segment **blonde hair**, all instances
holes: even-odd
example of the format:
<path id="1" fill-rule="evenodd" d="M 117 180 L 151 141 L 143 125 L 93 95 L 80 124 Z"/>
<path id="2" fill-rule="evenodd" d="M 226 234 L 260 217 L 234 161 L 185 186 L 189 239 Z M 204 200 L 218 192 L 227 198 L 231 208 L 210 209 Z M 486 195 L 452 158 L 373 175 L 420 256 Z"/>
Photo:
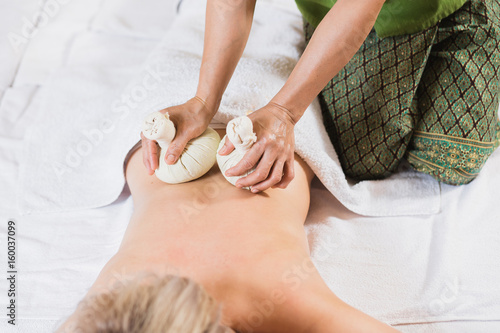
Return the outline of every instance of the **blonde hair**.
<path id="1" fill-rule="evenodd" d="M 218 333 L 227 332 L 228 329 L 220 325 L 220 309 L 214 299 L 204 290 L 202 286 L 190 279 L 173 275 L 161 277 L 151 273 L 143 274 L 125 283 L 121 283 L 110 291 L 82 300 L 79 304 L 77 310 L 79 316 L 77 332 L 86 333 L 191 333 Z"/>

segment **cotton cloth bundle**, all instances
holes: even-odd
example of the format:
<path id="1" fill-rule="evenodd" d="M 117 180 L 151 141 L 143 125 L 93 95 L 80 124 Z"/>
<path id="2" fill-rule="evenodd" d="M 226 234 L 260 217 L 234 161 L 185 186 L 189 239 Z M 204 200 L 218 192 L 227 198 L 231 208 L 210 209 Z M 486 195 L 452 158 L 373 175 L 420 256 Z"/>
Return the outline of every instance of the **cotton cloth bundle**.
<path id="1" fill-rule="evenodd" d="M 227 125 L 226 130 L 226 134 L 221 141 L 217 150 L 217 163 L 223 175 L 231 184 L 235 185 L 237 180 L 246 176 L 254 171 L 255 167 L 239 176 L 233 176 L 229 177 L 225 175 L 225 172 L 239 163 L 248 150 L 253 146 L 257 139 L 256 135 L 253 131 L 253 124 L 250 118 L 246 116 L 241 116 L 230 121 Z M 224 145 L 226 138 L 226 136 L 235 148 L 230 154 L 224 155 L 220 155 L 219 152 Z M 241 188 L 249 190 L 251 187 L 243 187 Z"/>
<path id="2" fill-rule="evenodd" d="M 143 127 L 142 132 L 145 137 L 158 143 L 161 149 L 159 160 L 159 167 L 154 171 L 157 178 L 169 184 L 176 184 L 190 181 L 199 178 L 209 171 L 211 167 L 215 164 L 216 159 L 215 155 L 220 141 L 220 137 L 216 131 L 209 127 L 199 136 L 189 141 L 183 151 L 178 160 L 172 166 L 165 163 L 165 155 L 169 145 L 174 138 L 176 133 L 175 127 L 173 123 L 169 118 L 168 112 L 164 114 L 159 112 L 154 112 L 146 117 L 143 123 Z"/>

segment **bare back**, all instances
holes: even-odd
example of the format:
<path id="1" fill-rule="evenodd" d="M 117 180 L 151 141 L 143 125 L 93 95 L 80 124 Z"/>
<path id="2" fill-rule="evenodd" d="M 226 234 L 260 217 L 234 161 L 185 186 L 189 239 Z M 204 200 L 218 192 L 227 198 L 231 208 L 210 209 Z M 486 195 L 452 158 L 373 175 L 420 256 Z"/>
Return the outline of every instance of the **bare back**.
<path id="1" fill-rule="evenodd" d="M 107 285 L 113 274 L 130 274 L 142 270 L 173 273 L 190 277 L 202 284 L 215 298 L 225 306 L 224 321 L 229 324 L 240 321 L 238 318 L 251 311 L 249 298 L 259 300 L 268 296 L 275 290 L 281 288 L 283 274 L 294 264 L 302 265 L 304 260 L 309 260 L 309 251 L 303 226 L 309 207 L 310 183 L 314 175 L 306 163 L 296 155 L 295 164 L 295 177 L 286 189 L 273 189 L 257 194 L 235 187 L 226 181 L 216 165 L 204 176 L 194 181 L 181 184 L 167 184 L 152 176 L 148 175 L 142 161 L 142 153 L 139 148 L 130 158 L 126 167 L 126 177 L 134 202 L 134 212 L 119 250 L 106 266 L 89 292 L 98 291 Z M 222 137 L 225 131 L 217 130 Z"/>

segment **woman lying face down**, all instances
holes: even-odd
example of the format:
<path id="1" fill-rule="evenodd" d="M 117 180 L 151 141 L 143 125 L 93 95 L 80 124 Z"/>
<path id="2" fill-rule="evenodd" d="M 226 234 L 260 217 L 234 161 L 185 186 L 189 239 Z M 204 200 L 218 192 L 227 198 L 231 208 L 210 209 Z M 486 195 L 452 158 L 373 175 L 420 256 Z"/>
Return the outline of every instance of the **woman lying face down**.
<path id="1" fill-rule="evenodd" d="M 323 281 L 310 259 L 306 235 L 303 226 L 309 207 L 310 182 L 314 175 L 305 162 L 296 155 L 294 161 L 294 178 L 285 189 L 268 189 L 258 194 L 235 187 L 224 178 L 216 164 L 203 177 L 187 183 L 167 184 L 146 172 L 142 160 L 141 148 L 132 154 L 126 165 L 126 177 L 134 202 L 134 211 L 118 251 L 108 262 L 72 316 L 59 328 L 58 332 L 230 332 L 229 327 L 238 332 L 396 332 L 392 328 L 351 307 L 336 297 Z M 216 130 L 222 137 L 225 130 Z"/>

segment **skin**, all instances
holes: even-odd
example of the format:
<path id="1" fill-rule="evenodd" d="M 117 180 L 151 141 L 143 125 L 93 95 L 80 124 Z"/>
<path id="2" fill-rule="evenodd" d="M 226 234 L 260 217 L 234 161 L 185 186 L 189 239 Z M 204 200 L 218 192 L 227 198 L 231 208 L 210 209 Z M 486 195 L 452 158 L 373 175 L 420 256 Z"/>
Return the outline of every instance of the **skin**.
<path id="1" fill-rule="evenodd" d="M 224 179 L 216 164 L 206 175 L 197 180 L 183 184 L 169 185 L 146 173 L 142 161 L 141 151 L 136 151 L 127 164 L 126 177 L 134 202 L 134 211 L 119 250 L 104 267 L 87 294 L 87 298 L 98 295 L 119 280 L 135 275 L 142 271 L 150 271 L 160 274 L 173 273 L 190 277 L 201 284 L 222 306 L 222 323 L 241 332 L 397 332 L 394 329 L 347 305 L 334 295 L 323 281 L 310 259 L 307 240 L 303 226 L 309 207 L 310 182 L 314 175 L 308 166 L 296 154 L 294 158 L 295 177 L 285 189 L 270 189 L 257 195 L 234 187 Z M 79 318 L 80 314 L 76 311 L 58 332 L 62 332 Z M 218 130 L 222 137 L 225 131 Z"/>
<path id="2" fill-rule="evenodd" d="M 347 63 L 361 46 L 372 28 L 385 0 L 338 0 L 316 29 L 305 51 L 283 87 L 266 106 L 250 114 L 258 140 L 237 165 L 225 172 L 229 176 L 242 175 L 257 165 L 256 170 L 236 183 L 237 187 L 250 186 L 254 194 L 272 187 L 286 188 L 294 176 L 294 143 L 293 128 L 306 109 L 323 88 Z M 224 91 L 242 54 L 250 32 L 256 0 L 208 0 L 207 4 L 204 48 L 197 93 L 198 105 L 183 105 L 186 116 L 179 114 L 179 122 L 187 125 L 183 127 L 182 136 L 176 137 L 169 147 L 166 157 L 172 155 L 172 161 L 177 160 L 187 142 L 202 133 L 218 109 Z M 157 146 L 153 143 L 143 139 L 143 144 L 146 148 L 144 162 L 151 174 L 157 166 Z M 224 147 L 221 151 L 222 155 L 230 153 L 234 148 L 227 139 Z M 199 114 L 198 118 L 193 118 L 191 114 Z"/>

